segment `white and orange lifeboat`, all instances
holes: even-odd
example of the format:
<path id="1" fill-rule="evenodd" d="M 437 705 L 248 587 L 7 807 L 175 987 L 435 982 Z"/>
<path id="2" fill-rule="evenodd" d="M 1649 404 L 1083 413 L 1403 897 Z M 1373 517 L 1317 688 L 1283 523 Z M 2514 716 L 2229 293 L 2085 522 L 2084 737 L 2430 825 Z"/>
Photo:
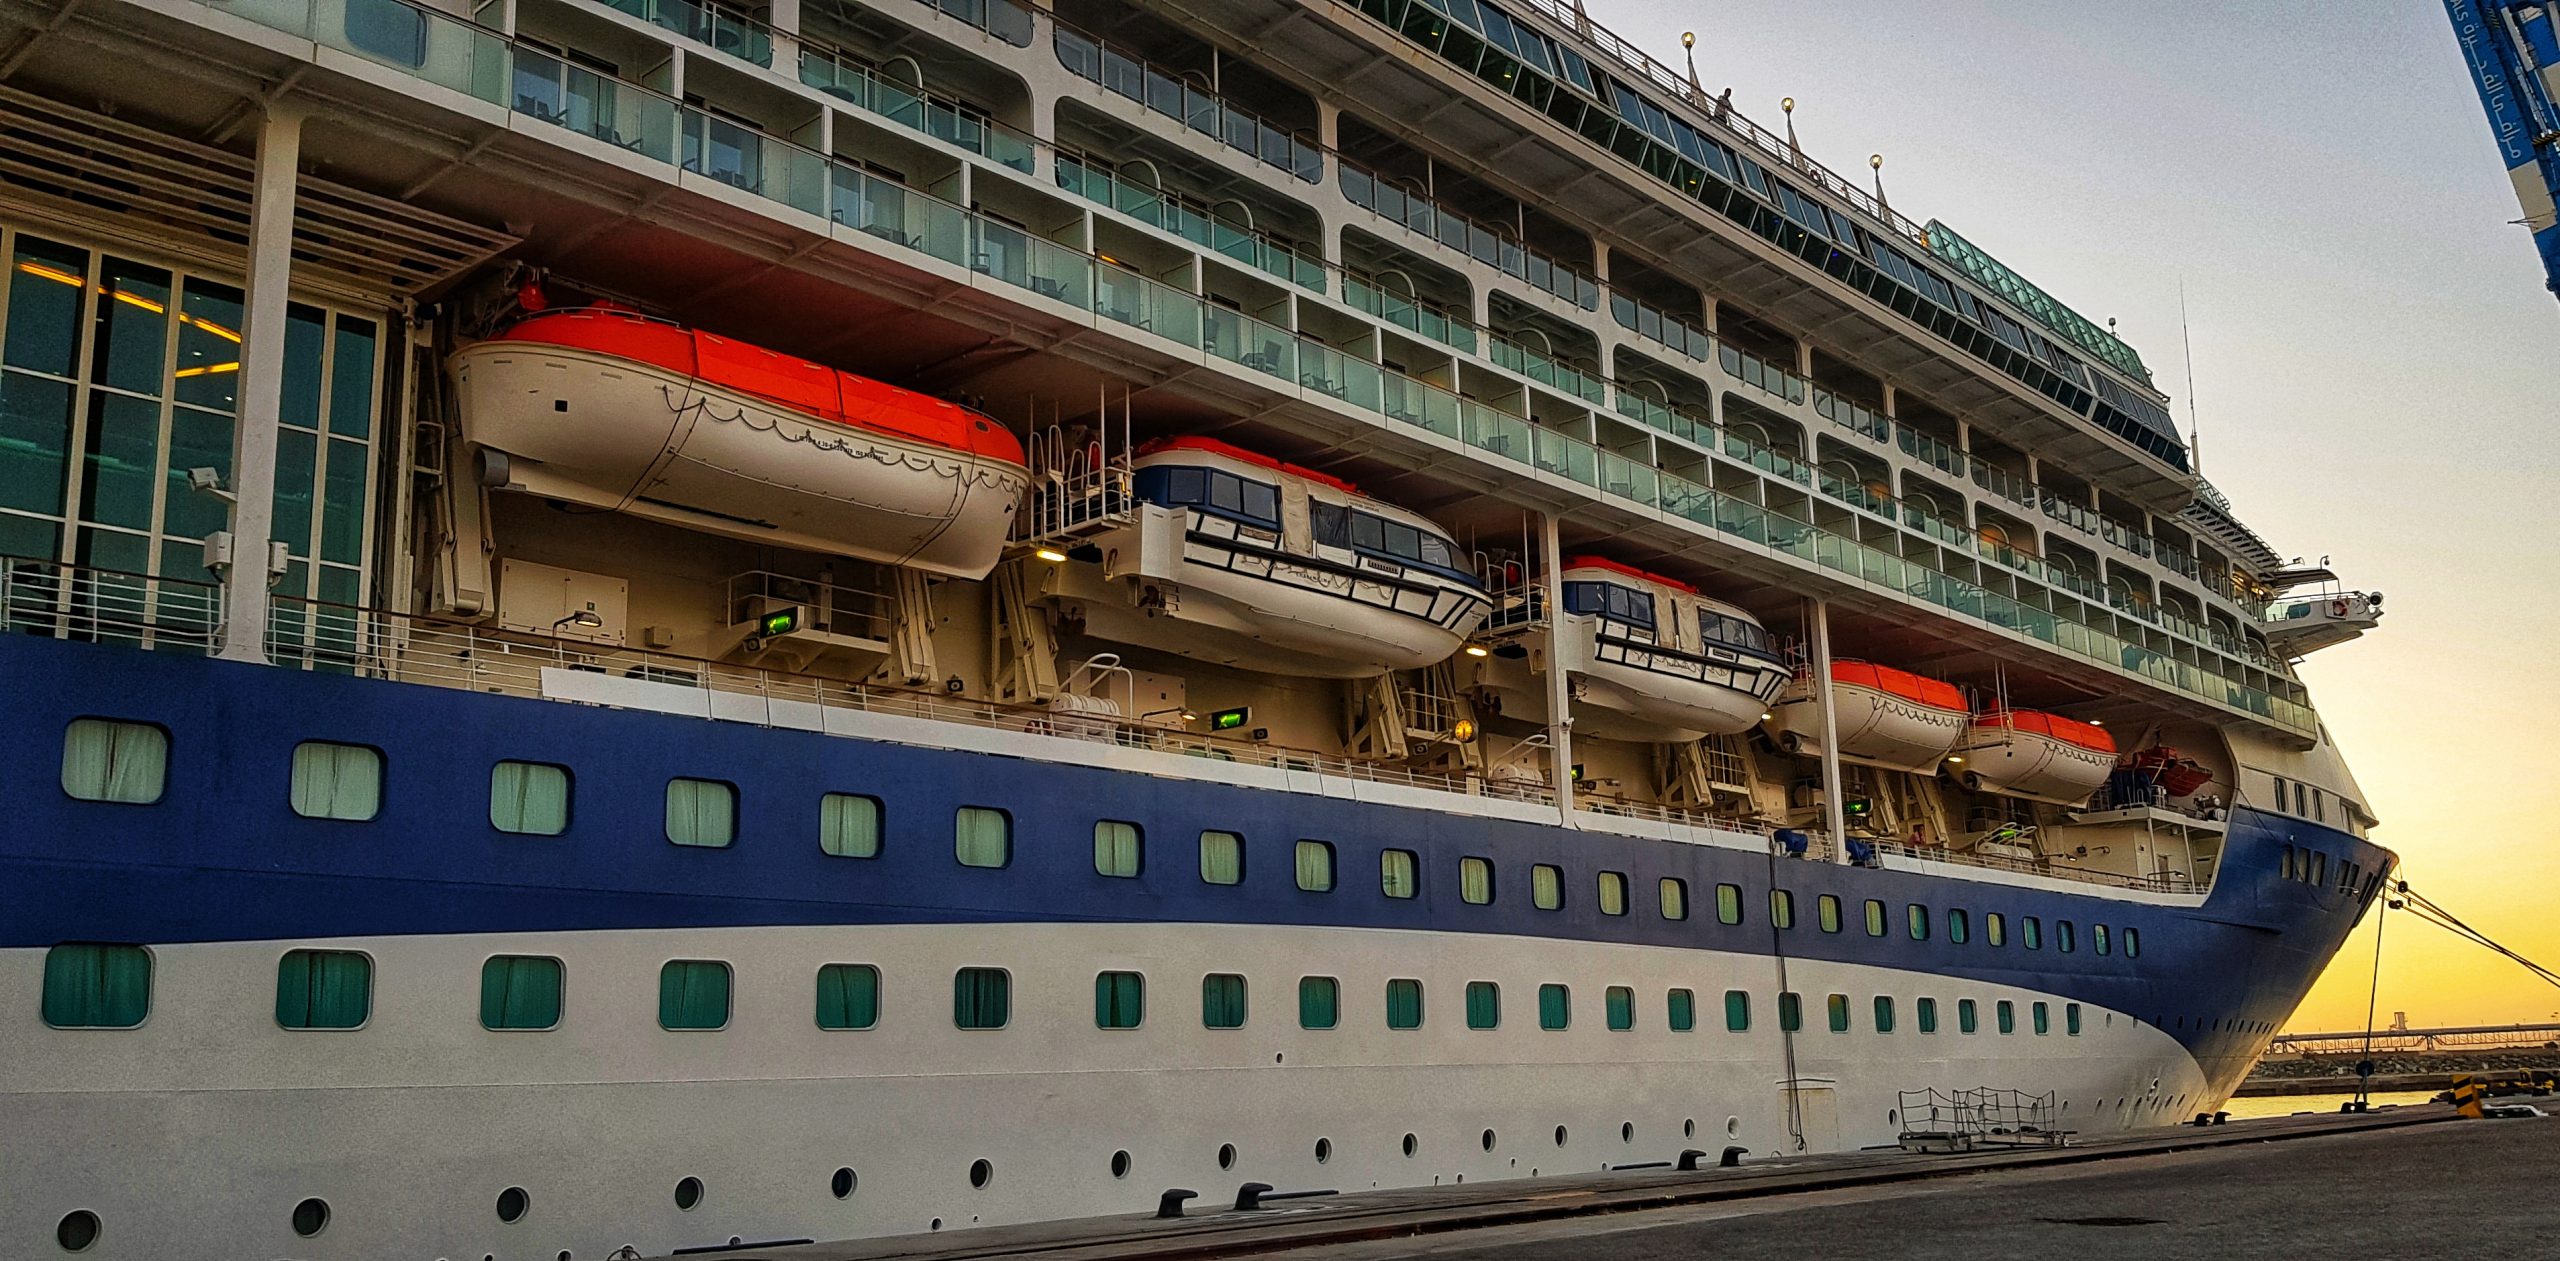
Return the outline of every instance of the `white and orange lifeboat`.
<path id="1" fill-rule="evenodd" d="M 1965 785 L 1976 790 L 2064 805 L 2081 805 L 2105 781 L 2116 764 L 2117 746 L 2113 736 L 2097 725 L 2037 711 L 1995 710 L 1976 717 L 1963 748 Z"/>
<path id="2" fill-rule="evenodd" d="M 535 315 L 454 355 L 465 437 L 482 449 L 485 484 L 752 541 L 972 578 L 984 577 L 997 560 L 1027 477 L 1022 446 L 1002 425 L 971 409 L 803 360 L 610 306 Z"/>
<path id="3" fill-rule="evenodd" d="M 1037 590 L 1066 622 L 1091 636 L 1268 674 L 1359 679 L 1447 660 L 1482 622 L 1490 606 L 1484 588 L 1447 534 L 1422 515 L 1374 499 L 1343 480 L 1205 437 L 1175 437 L 1150 444 L 1131 462 L 1134 520 L 1091 538 L 1100 561 L 1068 561 L 1044 567 Z"/>
<path id="4" fill-rule="evenodd" d="M 1704 595 L 1687 583 L 1595 555 L 1566 557 L 1559 575 L 1564 606 L 1557 636 L 1576 731 L 1613 739 L 1670 743 L 1745 731 L 1756 723 L 1791 675 L 1757 618 L 1738 606 Z M 1548 703 L 1538 654 L 1503 651 L 1477 662 L 1476 685 L 1492 694 L 1502 714 L 1535 722 L 1548 722 Z M 1526 630 L 1538 620 L 1533 609 L 1543 604 L 1543 591 L 1534 589 L 1516 598 L 1497 620 Z"/>
<path id="5" fill-rule="evenodd" d="M 1833 709 L 1841 759 L 1884 769 L 1913 772 L 1931 772 L 1964 735 L 1971 715 L 1964 695 L 1953 685 L 1889 666 L 1853 660 L 1834 660 L 1831 671 Z M 1800 673 L 1780 696 L 1765 727 L 1779 747 L 1790 754 L 1812 757 L 1821 755 L 1821 710 L 1810 672 Z"/>

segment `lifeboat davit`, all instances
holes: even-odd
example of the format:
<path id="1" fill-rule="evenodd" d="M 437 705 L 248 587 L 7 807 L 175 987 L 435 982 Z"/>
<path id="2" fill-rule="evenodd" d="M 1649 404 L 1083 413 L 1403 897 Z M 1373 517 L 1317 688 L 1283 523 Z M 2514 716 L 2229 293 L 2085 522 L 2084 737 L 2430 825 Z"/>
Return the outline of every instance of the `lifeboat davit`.
<path id="1" fill-rule="evenodd" d="M 464 431 L 484 452 L 483 480 L 494 486 L 636 515 L 715 534 L 963 577 L 982 578 L 997 560 L 1028 476 L 1019 440 L 992 419 L 965 407 L 722 337 L 609 307 L 536 315 L 454 356 Z"/>
<path id="2" fill-rule="evenodd" d="M 1151 443 L 1131 462 L 1135 520 L 1094 537 L 1101 563 L 1069 562 L 1043 567 L 1039 591 L 1063 619 L 1092 636 L 1264 673 L 1310 677 L 1361 678 L 1447 660 L 1482 622 L 1491 603 L 1448 535 L 1422 515 L 1373 499 L 1345 481 L 1209 438 L 1181 437 Z"/>
<path id="3" fill-rule="evenodd" d="M 1564 604 L 1557 637 L 1576 730 L 1605 738 L 1667 743 L 1746 731 L 1758 721 L 1792 674 L 1755 617 L 1737 606 L 1703 595 L 1689 584 L 1595 555 L 1566 558 L 1560 573 Z M 1476 685 L 1492 693 L 1502 714 L 1535 722 L 1548 721 L 1547 683 L 1532 663 L 1536 654 L 1520 653 L 1485 658 L 1476 666 Z M 1537 619 L 1520 616 L 1529 599 L 1543 604 L 1543 591 L 1532 591 L 1505 615 L 1525 627 Z"/>
<path id="4" fill-rule="evenodd" d="M 1885 665 L 1835 659 L 1831 672 L 1833 709 L 1841 759 L 1885 769 L 1914 772 L 1931 772 L 1964 736 L 1971 714 L 1963 694 L 1953 685 Z M 1767 729 L 1783 751 L 1802 756 L 1821 755 L 1821 707 L 1809 673 L 1798 676 L 1779 697 Z"/>
<path id="5" fill-rule="evenodd" d="M 2048 713 L 2010 710 L 1989 712 L 1974 719 L 1965 748 L 1965 784 L 1972 789 L 2065 805 L 2081 805 L 2105 781 L 2115 765 L 2117 745 L 2102 727 Z"/>

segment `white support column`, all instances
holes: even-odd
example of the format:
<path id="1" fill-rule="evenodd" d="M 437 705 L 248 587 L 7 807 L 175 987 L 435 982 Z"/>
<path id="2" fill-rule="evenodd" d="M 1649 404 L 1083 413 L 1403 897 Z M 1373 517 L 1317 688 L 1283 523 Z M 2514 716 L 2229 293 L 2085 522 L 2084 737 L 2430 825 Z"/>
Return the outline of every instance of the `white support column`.
<path id="1" fill-rule="evenodd" d="M 263 663 L 271 578 L 269 566 L 282 403 L 287 316 L 302 116 L 297 106 L 270 104 L 260 126 L 254 173 L 238 413 L 232 457 L 231 563 L 223 575 L 225 626 L 219 657 L 229 660 Z"/>
<path id="2" fill-rule="evenodd" d="M 1574 792 L 1570 702 L 1566 656 L 1562 651 L 1564 622 L 1561 546 L 1557 518 L 1551 513 L 1541 514 L 1543 594 L 1547 612 L 1546 679 L 1549 715 L 1548 742 L 1552 787 L 1563 825 L 1574 826 Z"/>
<path id="3" fill-rule="evenodd" d="M 1836 863 L 1849 862 L 1846 842 L 1844 789 L 1839 760 L 1836 712 L 1832 687 L 1832 669 L 1826 600 L 1810 599 L 1811 648 L 1813 659 L 1813 679 L 1820 712 L 1821 763 L 1826 826 Z"/>

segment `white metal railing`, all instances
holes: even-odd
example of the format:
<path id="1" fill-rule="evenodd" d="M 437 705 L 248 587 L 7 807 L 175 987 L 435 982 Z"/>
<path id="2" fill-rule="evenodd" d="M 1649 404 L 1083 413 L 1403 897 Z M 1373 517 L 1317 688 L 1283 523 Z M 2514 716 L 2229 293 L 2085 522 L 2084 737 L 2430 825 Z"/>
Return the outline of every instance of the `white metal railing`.
<path id="1" fill-rule="evenodd" d="M 153 577 L 24 558 L 0 557 L 0 631 L 95 642 L 120 642 L 155 650 L 206 653 L 218 646 L 222 628 L 223 601 L 220 586 L 210 582 Z"/>

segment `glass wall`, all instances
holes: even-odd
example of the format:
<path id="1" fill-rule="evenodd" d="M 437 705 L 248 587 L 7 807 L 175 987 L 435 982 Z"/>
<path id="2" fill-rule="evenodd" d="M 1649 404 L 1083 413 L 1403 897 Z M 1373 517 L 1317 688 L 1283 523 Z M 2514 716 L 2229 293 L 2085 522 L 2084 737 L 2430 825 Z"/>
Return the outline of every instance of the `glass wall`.
<path id="1" fill-rule="evenodd" d="M 0 522 L 0 556 L 57 560 L 125 572 L 204 580 L 201 538 L 228 525 L 226 503 L 188 485 L 187 469 L 211 466 L 229 479 L 242 350 L 243 293 L 234 283 L 96 250 L 0 221 Z M 363 603 L 369 575 L 384 329 L 376 319 L 299 302 L 289 305 L 274 535 L 289 544 L 293 563 L 277 593 L 345 603 Z"/>

